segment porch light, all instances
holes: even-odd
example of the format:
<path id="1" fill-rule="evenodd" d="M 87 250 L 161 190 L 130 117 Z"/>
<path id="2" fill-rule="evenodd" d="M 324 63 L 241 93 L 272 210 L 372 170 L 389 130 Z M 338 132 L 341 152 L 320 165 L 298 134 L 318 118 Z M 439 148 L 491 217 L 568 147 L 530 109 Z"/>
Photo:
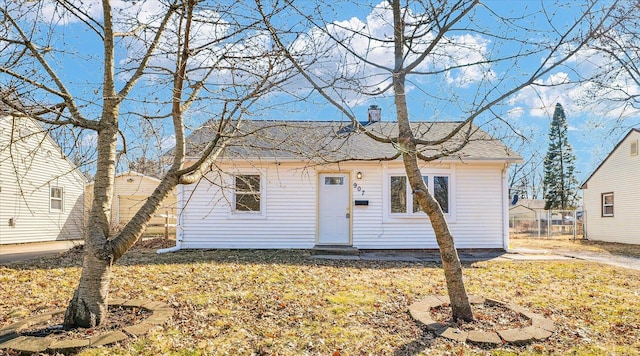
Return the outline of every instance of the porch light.
<path id="1" fill-rule="evenodd" d="M 376 105 L 370 105 L 368 111 L 368 120 L 370 123 L 373 122 L 380 122 L 381 120 L 381 108 Z"/>
<path id="2" fill-rule="evenodd" d="M 362 179 L 363 174 L 361 173 L 363 172 L 357 172 L 356 174 L 356 178 L 358 179 Z"/>

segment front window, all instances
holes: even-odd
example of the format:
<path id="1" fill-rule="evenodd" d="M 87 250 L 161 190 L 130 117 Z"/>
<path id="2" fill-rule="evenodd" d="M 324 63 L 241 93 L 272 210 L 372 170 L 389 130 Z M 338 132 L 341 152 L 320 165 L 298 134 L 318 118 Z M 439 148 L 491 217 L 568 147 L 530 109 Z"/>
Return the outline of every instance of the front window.
<path id="1" fill-rule="evenodd" d="M 434 185 L 433 193 L 434 197 L 439 204 L 441 208 L 444 213 L 449 213 L 449 180 L 447 176 L 434 176 L 433 178 L 434 182 L 433 187 Z"/>
<path id="2" fill-rule="evenodd" d="M 421 212 L 422 210 L 417 199 L 413 199 L 413 213 Z M 423 176 L 423 181 L 424 181 L 426 186 L 429 187 L 429 181 L 428 176 Z"/>
<path id="3" fill-rule="evenodd" d="M 411 188 L 407 181 L 407 176 L 390 176 L 390 210 L 391 214 L 397 214 L 414 215 L 423 212 L 417 200 L 413 196 Z M 439 204 L 445 214 L 449 213 L 450 207 L 449 196 L 450 198 L 449 177 L 442 175 L 435 175 L 431 176 L 423 176 L 423 179 L 429 191 Z"/>
<path id="4" fill-rule="evenodd" d="M 614 216 L 614 196 L 612 192 L 608 193 L 604 193 L 601 195 L 602 211 L 602 216 L 605 217 L 610 217 Z"/>
<path id="5" fill-rule="evenodd" d="M 59 187 L 51 187 L 50 190 L 50 208 L 51 210 L 62 211 L 63 209 L 63 188 Z"/>
<path id="6" fill-rule="evenodd" d="M 392 176 L 390 181 L 391 203 L 391 213 L 407 213 L 407 186 L 406 177 L 402 176 Z"/>
<path id="7" fill-rule="evenodd" d="M 237 175 L 235 178 L 235 189 L 234 210 L 241 212 L 261 212 L 261 206 L 260 175 Z"/>

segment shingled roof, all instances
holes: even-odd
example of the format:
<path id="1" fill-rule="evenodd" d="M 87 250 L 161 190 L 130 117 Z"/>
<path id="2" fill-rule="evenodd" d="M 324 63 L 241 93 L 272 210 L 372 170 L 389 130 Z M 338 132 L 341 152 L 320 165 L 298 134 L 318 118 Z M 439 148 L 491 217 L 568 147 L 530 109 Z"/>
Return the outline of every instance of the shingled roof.
<path id="1" fill-rule="evenodd" d="M 375 141 L 362 132 L 354 129 L 352 123 L 333 121 L 299 121 L 243 120 L 236 132 L 227 128 L 224 132 L 235 137 L 225 150 L 223 157 L 234 159 L 257 159 L 320 161 L 332 162 L 351 160 L 376 160 L 394 157 L 398 152 L 394 145 Z M 464 148 L 443 160 L 501 160 L 515 162 L 522 160 L 519 155 L 481 129 L 473 126 L 471 139 Z M 208 143 L 214 138 L 220 123 L 212 120 L 193 132 L 187 139 L 187 157 L 197 157 Z M 411 124 L 416 136 L 426 140 L 434 140 L 440 138 L 453 130 L 460 123 L 454 122 L 412 122 Z M 391 138 L 398 137 L 398 122 L 393 122 L 361 123 L 371 132 L 378 136 Z M 424 155 L 432 155 L 457 145 L 463 138 L 461 133 L 444 145 L 428 147 L 423 150 Z"/>

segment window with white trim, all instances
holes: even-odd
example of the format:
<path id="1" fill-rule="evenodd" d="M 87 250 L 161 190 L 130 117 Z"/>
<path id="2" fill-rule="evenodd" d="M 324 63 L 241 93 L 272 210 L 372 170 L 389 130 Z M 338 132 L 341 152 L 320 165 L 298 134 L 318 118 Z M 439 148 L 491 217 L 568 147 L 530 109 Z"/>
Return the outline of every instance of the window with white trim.
<path id="1" fill-rule="evenodd" d="M 53 186 L 51 187 L 50 188 L 50 210 L 55 211 L 63 211 L 64 205 L 64 191 L 62 187 L 59 187 Z"/>
<path id="2" fill-rule="evenodd" d="M 602 213 L 602 217 L 613 217 L 614 215 L 614 196 L 613 192 L 609 192 L 607 193 L 602 193 L 601 196 Z"/>
<path id="3" fill-rule="evenodd" d="M 261 178 L 259 174 L 249 174 L 247 175 L 238 175 L 234 176 L 234 186 L 235 190 L 234 199 L 234 211 L 244 213 L 261 213 Z"/>
<path id="4" fill-rule="evenodd" d="M 417 201 L 413 197 L 412 191 L 405 175 L 391 175 L 389 180 L 390 194 L 390 215 L 403 215 L 410 216 L 419 214 L 422 210 Z M 429 191 L 440 205 L 444 213 L 448 214 L 450 210 L 450 180 L 448 175 L 434 175 L 422 176 Z"/>

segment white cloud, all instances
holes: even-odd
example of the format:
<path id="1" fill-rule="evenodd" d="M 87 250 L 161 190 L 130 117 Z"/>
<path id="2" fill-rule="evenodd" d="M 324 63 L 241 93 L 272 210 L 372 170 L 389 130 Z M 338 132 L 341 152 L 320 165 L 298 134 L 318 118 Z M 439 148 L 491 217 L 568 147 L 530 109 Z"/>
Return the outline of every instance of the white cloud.
<path id="1" fill-rule="evenodd" d="M 100 20 L 102 17 L 102 7 L 100 1 L 94 0 L 88 1 L 70 1 L 69 3 L 80 10 L 82 14 L 78 13 L 79 17 L 75 16 L 57 1 L 43 1 L 37 12 L 29 14 L 32 16 L 38 15 L 38 20 L 47 23 L 59 25 L 65 25 L 79 22 L 83 19 L 92 18 Z"/>
<path id="2" fill-rule="evenodd" d="M 84 131 L 82 135 L 82 137 L 80 141 L 81 146 L 86 147 L 97 147 L 98 140 L 98 136 L 96 132 L 94 131 Z"/>
<path id="3" fill-rule="evenodd" d="M 298 38 L 291 46 L 310 66 L 309 71 L 313 74 L 316 81 L 341 89 L 331 94 L 352 105 L 357 105 L 368 99 L 358 94 L 359 90 L 373 93 L 391 85 L 391 71 L 395 65 L 393 37 L 393 13 L 387 2 L 383 1 L 373 8 L 372 12 L 364 20 L 354 17 L 326 25 L 326 31 L 317 28 Z M 426 72 L 439 71 L 444 72 L 442 83 L 450 87 L 467 88 L 474 84 L 494 80 L 496 75 L 487 61 L 489 40 L 480 35 L 462 34 L 443 38 L 427 58 L 415 68 L 413 72 Z M 423 38 L 413 40 L 412 52 L 406 55 L 406 64 L 418 59 L 421 54 L 428 49 L 435 37 L 435 33 L 422 24 L 422 28 L 407 28 L 408 36 L 422 32 Z M 404 18 L 407 23 L 425 23 L 423 15 L 409 12 Z M 410 74 L 408 79 L 418 84 L 426 80 L 417 74 Z M 306 57 L 301 54 L 308 53 L 324 53 L 319 60 L 312 55 Z M 415 86 L 408 85 L 406 90 L 411 90 Z M 341 45 L 335 47 L 333 39 Z"/>
<path id="4" fill-rule="evenodd" d="M 510 100 L 510 104 L 528 107 L 530 116 L 539 117 L 550 117 L 553 113 L 553 109 L 556 102 L 561 102 L 567 113 L 602 119 L 618 119 L 634 116 L 640 116 L 640 110 L 634 108 L 626 101 L 629 97 L 640 94 L 640 88 L 636 82 L 632 80 L 622 66 L 602 51 L 586 47 L 577 52 L 565 62 L 566 70 L 554 72 L 536 85 L 525 89 Z M 635 39 L 617 36 L 617 42 L 624 44 Z M 564 45 L 562 53 L 567 53 L 574 49 L 568 45 Z M 598 42 L 599 46 L 606 47 L 611 44 Z M 614 49 L 613 53 L 620 55 L 619 50 Z M 610 32 L 609 36 L 616 37 L 616 33 Z M 629 45 L 629 50 L 636 47 Z"/>
<path id="5" fill-rule="evenodd" d="M 75 0 L 65 1 L 66 5 L 62 5 L 60 1 L 47 0 L 32 3 L 27 1 L 23 3 L 23 9 L 30 20 L 61 26 L 79 23 L 87 20 L 101 22 L 103 15 L 102 1 L 98 0 Z M 163 7 L 161 2 L 157 0 L 138 1 L 116 0 L 110 1 L 112 18 L 114 18 L 115 31 L 124 31 L 130 29 L 129 26 L 121 26 L 126 23 L 136 26 L 138 22 L 147 24 L 158 14 L 163 12 Z"/>
<path id="6" fill-rule="evenodd" d="M 515 107 L 507 111 L 507 117 L 511 119 L 517 119 L 522 117 L 525 113 L 525 109 L 521 107 L 517 106 L 519 107 Z"/>

